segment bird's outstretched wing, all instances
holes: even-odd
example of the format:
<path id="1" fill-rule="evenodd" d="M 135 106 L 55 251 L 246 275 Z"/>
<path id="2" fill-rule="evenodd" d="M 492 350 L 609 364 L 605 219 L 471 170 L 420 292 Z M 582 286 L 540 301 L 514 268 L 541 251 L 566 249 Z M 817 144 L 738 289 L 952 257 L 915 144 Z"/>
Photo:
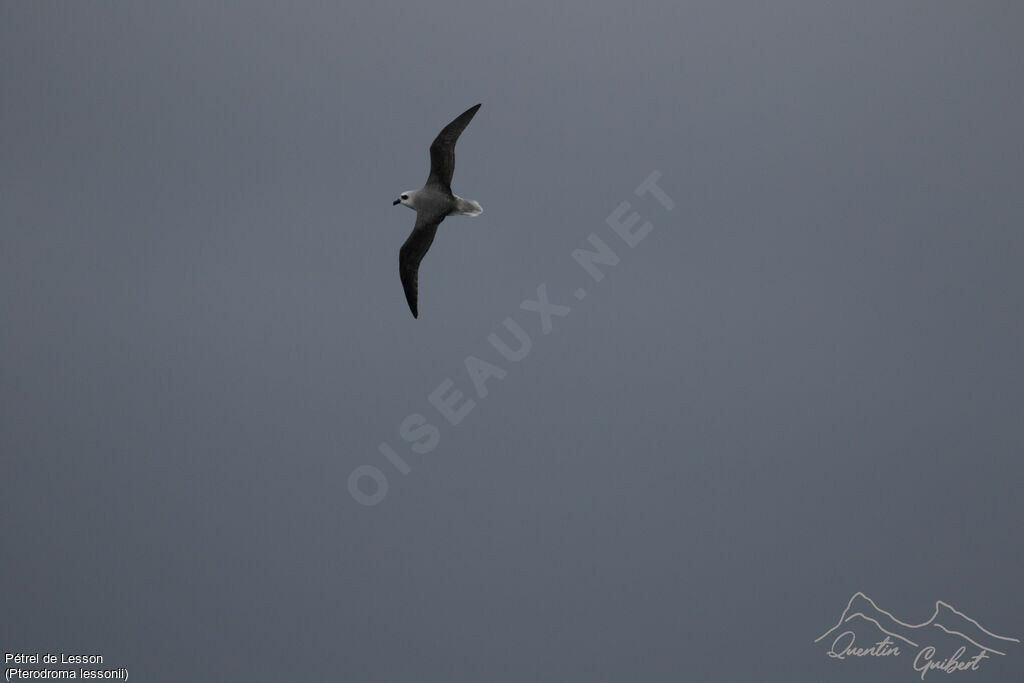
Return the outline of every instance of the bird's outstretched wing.
<path id="1" fill-rule="evenodd" d="M 450 184 L 454 173 L 455 161 L 454 148 L 459 137 L 475 115 L 481 104 L 477 104 L 467 110 L 442 129 L 430 147 L 431 169 L 426 184 L 439 186 L 451 194 Z"/>
<path id="2" fill-rule="evenodd" d="M 399 263 L 401 280 L 409 306 L 414 318 L 418 318 L 418 270 L 420 263 L 434 240 L 439 223 L 444 220 L 443 216 L 437 218 L 423 219 L 419 213 L 413 230 L 401 248 Z"/>

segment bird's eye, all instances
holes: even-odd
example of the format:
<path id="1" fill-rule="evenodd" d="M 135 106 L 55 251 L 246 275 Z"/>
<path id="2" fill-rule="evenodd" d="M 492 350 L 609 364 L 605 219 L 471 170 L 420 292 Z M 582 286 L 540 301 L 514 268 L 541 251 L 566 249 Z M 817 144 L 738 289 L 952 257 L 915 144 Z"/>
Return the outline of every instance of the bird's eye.
<path id="1" fill-rule="evenodd" d="M 400 196 L 402 200 L 406 200 L 408 199 L 408 195 L 404 194 Z"/>

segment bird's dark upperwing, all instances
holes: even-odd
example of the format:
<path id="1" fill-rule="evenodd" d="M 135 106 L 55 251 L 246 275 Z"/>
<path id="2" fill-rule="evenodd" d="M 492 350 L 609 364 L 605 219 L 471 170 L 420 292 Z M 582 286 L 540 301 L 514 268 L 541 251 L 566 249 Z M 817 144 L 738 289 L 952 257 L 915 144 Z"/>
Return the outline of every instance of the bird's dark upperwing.
<path id="1" fill-rule="evenodd" d="M 420 263 L 434 240 L 439 223 L 444 220 L 444 216 L 424 220 L 419 213 L 414 229 L 400 249 L 400 277 L 409 306 L 414 318 L 418 318 L 418 270 Z"/>
<path id="2" fill-rule="evenodd" d="M 441 186 L 446 192 L 451 193 L 450 185 L 453 175 L 455 164 L 454 148 L 459 137 L 475 115 L 481 104 L 477 104 L 464 112 L 445 127 L 438 135 L 430 146 L 431 169 L 426 184 Z"/>

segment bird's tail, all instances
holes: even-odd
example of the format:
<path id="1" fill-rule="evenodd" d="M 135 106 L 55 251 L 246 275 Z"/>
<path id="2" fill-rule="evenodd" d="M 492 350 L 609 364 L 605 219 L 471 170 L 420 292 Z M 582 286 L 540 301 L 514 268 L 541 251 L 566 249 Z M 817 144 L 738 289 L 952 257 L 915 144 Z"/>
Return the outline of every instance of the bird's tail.
<path id="1" fill-rule="evenodd" d="M 478 202 L 471 200 L 467 200 L 456 196 L 456 205 L 453 214 L 456 215 L 462 215 L 475 216 L 479 215 L 484 211 Z"/>

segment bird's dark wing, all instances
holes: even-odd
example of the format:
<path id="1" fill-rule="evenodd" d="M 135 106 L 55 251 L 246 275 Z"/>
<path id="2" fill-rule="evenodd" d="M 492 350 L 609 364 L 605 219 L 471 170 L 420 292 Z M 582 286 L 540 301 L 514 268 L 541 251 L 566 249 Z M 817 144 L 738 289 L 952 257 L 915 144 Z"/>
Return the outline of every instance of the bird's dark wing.
<path id="1" fill-rule="evenodd" d="M 399 263 L 401 280 L 409 306 L 414 318 L 418 318 L 418 269 L 421 261 L 433 242 L 439 223 L 444 220 L 444 216 L 428 219 L 424 219 L 418 214 L 414 229 L 401 248 Z"/>
<path id="2" fill-rule="evenodd" d="M 438 135 L 430 146 L 431 169 L 426 184 L 441 186 L 446 192 L 451 193 L 450 185 L 453 175 L 455 164 L 454 148 L 459 137 L 475 115 L 481 104 L 477 104 L 464 112 L 445 127 Z"/>

